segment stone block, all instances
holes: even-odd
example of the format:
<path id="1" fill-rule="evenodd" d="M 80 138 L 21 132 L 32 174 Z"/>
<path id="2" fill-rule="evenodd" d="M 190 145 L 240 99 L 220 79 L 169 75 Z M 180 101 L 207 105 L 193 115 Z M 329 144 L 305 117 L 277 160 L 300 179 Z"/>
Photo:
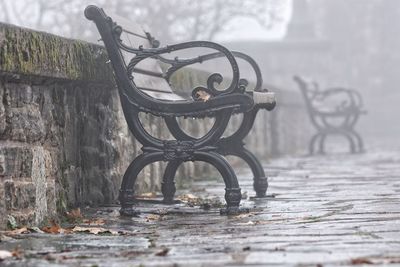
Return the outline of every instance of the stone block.
<path id="1" fill-rule="evenodd" d="M 11 178 L 11 177 L 16 178 L 20 178 L 24 177 L 26 178 L 30 178 L 32 173 L 32 163 L 33 155 L 32 151 L 29 147 L 9 146 L 4 146 L 4 145 L 0 147 L 0 165 L 1 173 L 0 171 L 2 177 Z"/>
<path id="2" fill-rule="evenodd" d="M 3 134 L 6 129 L 6 117 L 5 112 L 4 97 L 4 87 L 2 83 L 0 83 L 0 136 Z"/>
<path id="3" fill-rule="evenodd" d="M 11 212 L 11 211 L 15 210 L 30 209 L 34 210 L 36 202 L 36 186 L 31 182 L 21 181 L 17 181 L 7 180 L 4 184 L 5 206 L 7 211 Z"/>
<path id="4" fill-rule="evenodd" d="M 31 180 L 35 188 L 35 197 L 34 195 L 35 203 L 35 223 L 38 224 L 44 220 L 48 211 L 47 202 L 47 188 L 46 165 L 46 161 L 45 152 L 43 147 L 36 147 L 32 149 L 33 153 L 32 168 Z"/>
<path id="5" fill-rule="evenodd" d="M 5 228 L 2 226 L 5 226 L 7 221 L 6 205 L 5 200 L 5 189 L 3 185 L 4 185 L 0 177 L 0 215 L 1 213 L 0 220 L 0 229 Z"/>
<path id="6" fill-rule="evenodd" d="M 56 205 L 58 197 L 62 197 L 56 194 L 56 185 L 55 180 L 53 177 L 50 181 L 50 179 L 47 180 L 46 187 L 46 192 L 47 210 L 46 217 L 51 218 L 56 217 L 57 213 L 57 207 Z"/>

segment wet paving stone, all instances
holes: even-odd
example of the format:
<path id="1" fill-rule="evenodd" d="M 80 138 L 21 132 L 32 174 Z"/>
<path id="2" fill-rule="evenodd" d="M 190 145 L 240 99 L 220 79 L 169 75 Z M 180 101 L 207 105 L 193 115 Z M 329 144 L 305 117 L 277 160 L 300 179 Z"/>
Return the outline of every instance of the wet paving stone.
<path id="1" fill-rule="evenodd" d="M 116 234 L 91 234 L 87 233 L 49 234 L 32 233 L 18 235 L 0 242 L 0 250 L 14 250 L 18 247 L 21 255 L 2 261 L 0 266 L 350 266 L 361 265 L 375 266 L 400 265 L 400 153 L 383 152 L 354 155 L 344 155 L 338 154 L 320 157 L 285 158 L 274 160 L 264 166 L 270 175 L 268 197 L 263 199 L 253 198 L 251 174 L 246 170 L 242 170 L 239 177 L 243 193 L 247 192 L 248 198 L 243 201 L 242 205 L 251 209 L 251 213 L 234 216 L 219 216 L 218 204 L 206 210 L 184 203 L 169 206 L 151 203 L 141 203 L 137 206 L 142 212 L 139 217 L 122 218 L 117 215 L 118 206 L 84 210 L 84 217 L 104 220 L 104 225 L 88 227 L 101 227 L 121 232 Z M 217 196 L 223 202 L 224 187 L 222 181 L 205 181 L 194 183 L 193 190 L 178 191 L 177 195 L 189 194 L 214 201 Z"/>

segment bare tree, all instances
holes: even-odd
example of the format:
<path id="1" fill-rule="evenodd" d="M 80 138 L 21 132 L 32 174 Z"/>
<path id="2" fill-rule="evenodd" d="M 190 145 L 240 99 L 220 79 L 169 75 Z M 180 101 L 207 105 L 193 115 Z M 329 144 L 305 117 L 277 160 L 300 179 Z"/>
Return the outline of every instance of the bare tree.
<path id="1" fill-rule="evenodd" d="M 129 1 L 125 0 L 131 8 L 119 9 L 121 15 L 135 17 L 134 19 L 147 26 L 154 31 L 159 38 L 163 40 L 194 40 L 198 39 L 207 40 L 213 40 L 221 33 L 230 29 L 231 22 L 238 18 L 243 17 L 250 18 L 256 21 L 261 25 L 267 28 L 271 27 L 282 18 L 279 15 L 282 8 L 288 1 L 280 0 L 206 0 L 201 1 L 185 0 L 170 0 L 166 1 L 154 0 L 143 1 L 139 0 Z"/>
<path id="2" fill-rule="evenodd" d="M 158 39 L 170 41 L 193 40 L 199 39 L 208 40 L 214 40 L 218 35 L 231 29 L 233 21 L 242 17 L 249 18 L 256 21 L 265 28 L 270 28 L 281 19 L 280 12 L 282 7 L 287 4 L 288 0 L 182 0 L 118 0 L 112 1 L 96 0 L 95 3 L 113 12 L 149 27 Z M 92 31 L 87 31 L 87 24 L 83 17 L 83 9 L 90 2 L 86 0 L 54 0 L 50 1 L 46 0 L 31 1 L 27 0 L 15 0 L 8 3 L 1 2 L 0 19 L 9 22 L 74 38 L 93 39 Z"/>

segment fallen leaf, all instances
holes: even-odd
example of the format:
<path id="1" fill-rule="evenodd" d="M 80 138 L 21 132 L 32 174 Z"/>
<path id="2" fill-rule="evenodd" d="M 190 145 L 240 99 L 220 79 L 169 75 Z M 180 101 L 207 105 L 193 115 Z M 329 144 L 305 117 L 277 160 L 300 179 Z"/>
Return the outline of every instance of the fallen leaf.
<path id="1" fill-rule="evenodd" d="M 2 261 L 7 258 L 9 258 L 13 256 L 11 252 L 4 250 L 0 250 L 0 261 Z"/>
<path id="2" fill-rule="evenodd" d="M 152 221 L 156 221 L 161 219 L 161 216 L 156 214 L 151 214 L 147 216 L 146 219 L 147 222 Z"/>
<path id="3" fill-rule="evenodd" d="M 162 250 L 154 254 L 157 256 L 166 256 L 170 250 L 169 248 L 163 248 Z"/>
<path id="4" fill-rule="evenodd" d="M 103 225 L 105 224 L 105 220 L 103 219 L 84 219 L 83 222 L 84 224 L 91 225 Z"/>
<path id="5" fill-rule="evenodd" d="M 178 199 L 183 201 L 196 200 L 200 198 L 192 194 L 188 193 L 189 194 L 185 194 L 178 197 Z"/>
<path id="6" fill-rule="evenodd" d="M 248 213 L 245 213 L 234 216 L 234 218 L 239 219 L 243 218 L 247 218 L 255 215 L 255 213 L 251 213 L 252 212 Z"/>
<path id="7" fill-rule="evenodd" d="M 37 227 L 23 227 L 14 230 L 5 232 L 5 234 L 10 236 L 15 235 L 25 234 L 34 233 L 45 233 Z M 3 236 L 0 238 L 3 239 Z"/>
<path id="8" fill-rule="evenodd" d="M 21 227 L 23 228 L 16 229 L 9 232 L 7 233 L 11 235 L 26 234 L 31 233 L 31 231 L 26 227 Z"/>
<path id="9" fill-rule="evenodd" d="M 145 253 L 141 251 L 124 251 L 119 254 L 123 257 L 130 258 L 135 258 Z"/>
<path id="10" fill-rule="evenodd" d="M 375 264 L 372 261 L 366 258 L 354 258 L 356 259 L 351 259 L 351 264 L 354 265 L 369 264 Z"/>
<path id="11" fill-rule="evenodd" d="M 136 197 L 139 198 L 146 198 L 150 199 L 158 197 L 157 196 L 155 192 L 147 192 L 149 193 L 144 193 Z"/>
<path id="12" fill-rule="evenodd" d="M 74 222 L 82 220 L 83 216 L 82 216 L 80 208 L 76 208 L 66 212 L 66 216 L 67 218 L 70 222 Z"/>
<path id="13" fill-rule="evenodd" d="M 51 221 L 51 226 L 47 226 L 42 228 L 41 230 L 46 233 L 54 234 L 67 233 L 68 231 L 69 230 L 64 229 L 58 224 L 54 221 Z"/>
<path id="14" fill-rule="evenodd" d="M 209 100 L 211 96 L 206 91 L 200 90 L 196 92 L 196 98 L 199 100 L 201 100 L 205 102 Z"/>
<path id="15" fill-rule="evenodd" d="M 108 234 L 117 235 L 120 233 L 118 232 L 113 230 L 97 227 L 84 227 L 76 226 L 70 230 L 75 233 L 79 232 L 82 233 L 88 233 L 97 235 L 100 234 Z"/>
<path id="16" fill-rule="evenodd" d="M 193 205 L 193 206 L 202 204 L 200 198 L 194 195 L 189 193 L 190 194 L 185 194 L 178 197 L 177 199 L 182 201 L 183 202 L 190 204 L 188 205 Z"/>
<path id="17" fill-rule="evenodd" d="M 36 233 L 44 233 L 40 228 L 36 227 L 30 227 L 27 229 L 31 232 Z"/>
<path id="18" fill-rule="evenodd" d="M 259 220 L 255 221 L 256 226 L 257 225 L 261 225 L 268 224 L 270 223 L 270 221 L 262 220 Z"/>

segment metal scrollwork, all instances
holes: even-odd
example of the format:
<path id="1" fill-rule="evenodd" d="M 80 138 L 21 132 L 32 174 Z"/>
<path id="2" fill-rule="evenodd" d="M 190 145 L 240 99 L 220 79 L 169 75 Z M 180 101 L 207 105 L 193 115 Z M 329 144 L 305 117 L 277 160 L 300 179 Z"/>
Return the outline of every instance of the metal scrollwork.
<path id="1" fill-rule="evenodd" d="M 122 30 L 122 28 L 110 20 L 117 43 L 119 48 L 127 52 L 135 54 L 128 64 L 127 71 L 130 77 L 137 64 L 146 59 L 150 58 L 154 58 L 170 65 L 170 66 L 165 75 L 166 79 L 169 79 L 173 72 L 185 66 L 196 63 L 200 63 L 208 57 L 204 57 L 200 56 L 193 59 L 182 59 L 176 58 L 172 60 L 163 57 L 160 55 L 164 54 L 191 48 L 208 48 L 220 51 L 217 53 L 213 53 L 219 55 L 219 57 L 225 57 L 230 63 L 233 75 L 232 80 L 228 87 L 224 89 L 218 90 L 215 88 L 215 84 L 221 84 L 223 78 L 221 74 L 217 73 L 210 75 L 207 82 L 207 87 L 213 96 L 223 94 L 227 94 L 235 92 L 238 92 L 239 88 L 238 84 L 239 80 L 239 69 L 235 58 L 228 49 L 216 43 L 205 41 L 195 41 L 161 47 L 159 47 L 159 42 L 150 35 L 148 35 L 150 43 L 152 44 L 152 48 L 134 47 L 129 46 L 123 42 L 120 37 Z"/>
<path id="2" fill-rule="evenodd" d="M 160 45 L 160 41 L 156 39 L 148 32 L 145 33 L 153 49 L 154 48 L 158 48 Z"/>
<path id="3" fill-rule="evenodd" d="M 193 156 L 194 150 L 195 152 L 194 146 L 194 142 L 192 141 L 187 141 L 167 140 L 169 141 L 164 141 L 164 159 L 167 161 L 179 159 L 182 160 L 191 160 Z"/>

